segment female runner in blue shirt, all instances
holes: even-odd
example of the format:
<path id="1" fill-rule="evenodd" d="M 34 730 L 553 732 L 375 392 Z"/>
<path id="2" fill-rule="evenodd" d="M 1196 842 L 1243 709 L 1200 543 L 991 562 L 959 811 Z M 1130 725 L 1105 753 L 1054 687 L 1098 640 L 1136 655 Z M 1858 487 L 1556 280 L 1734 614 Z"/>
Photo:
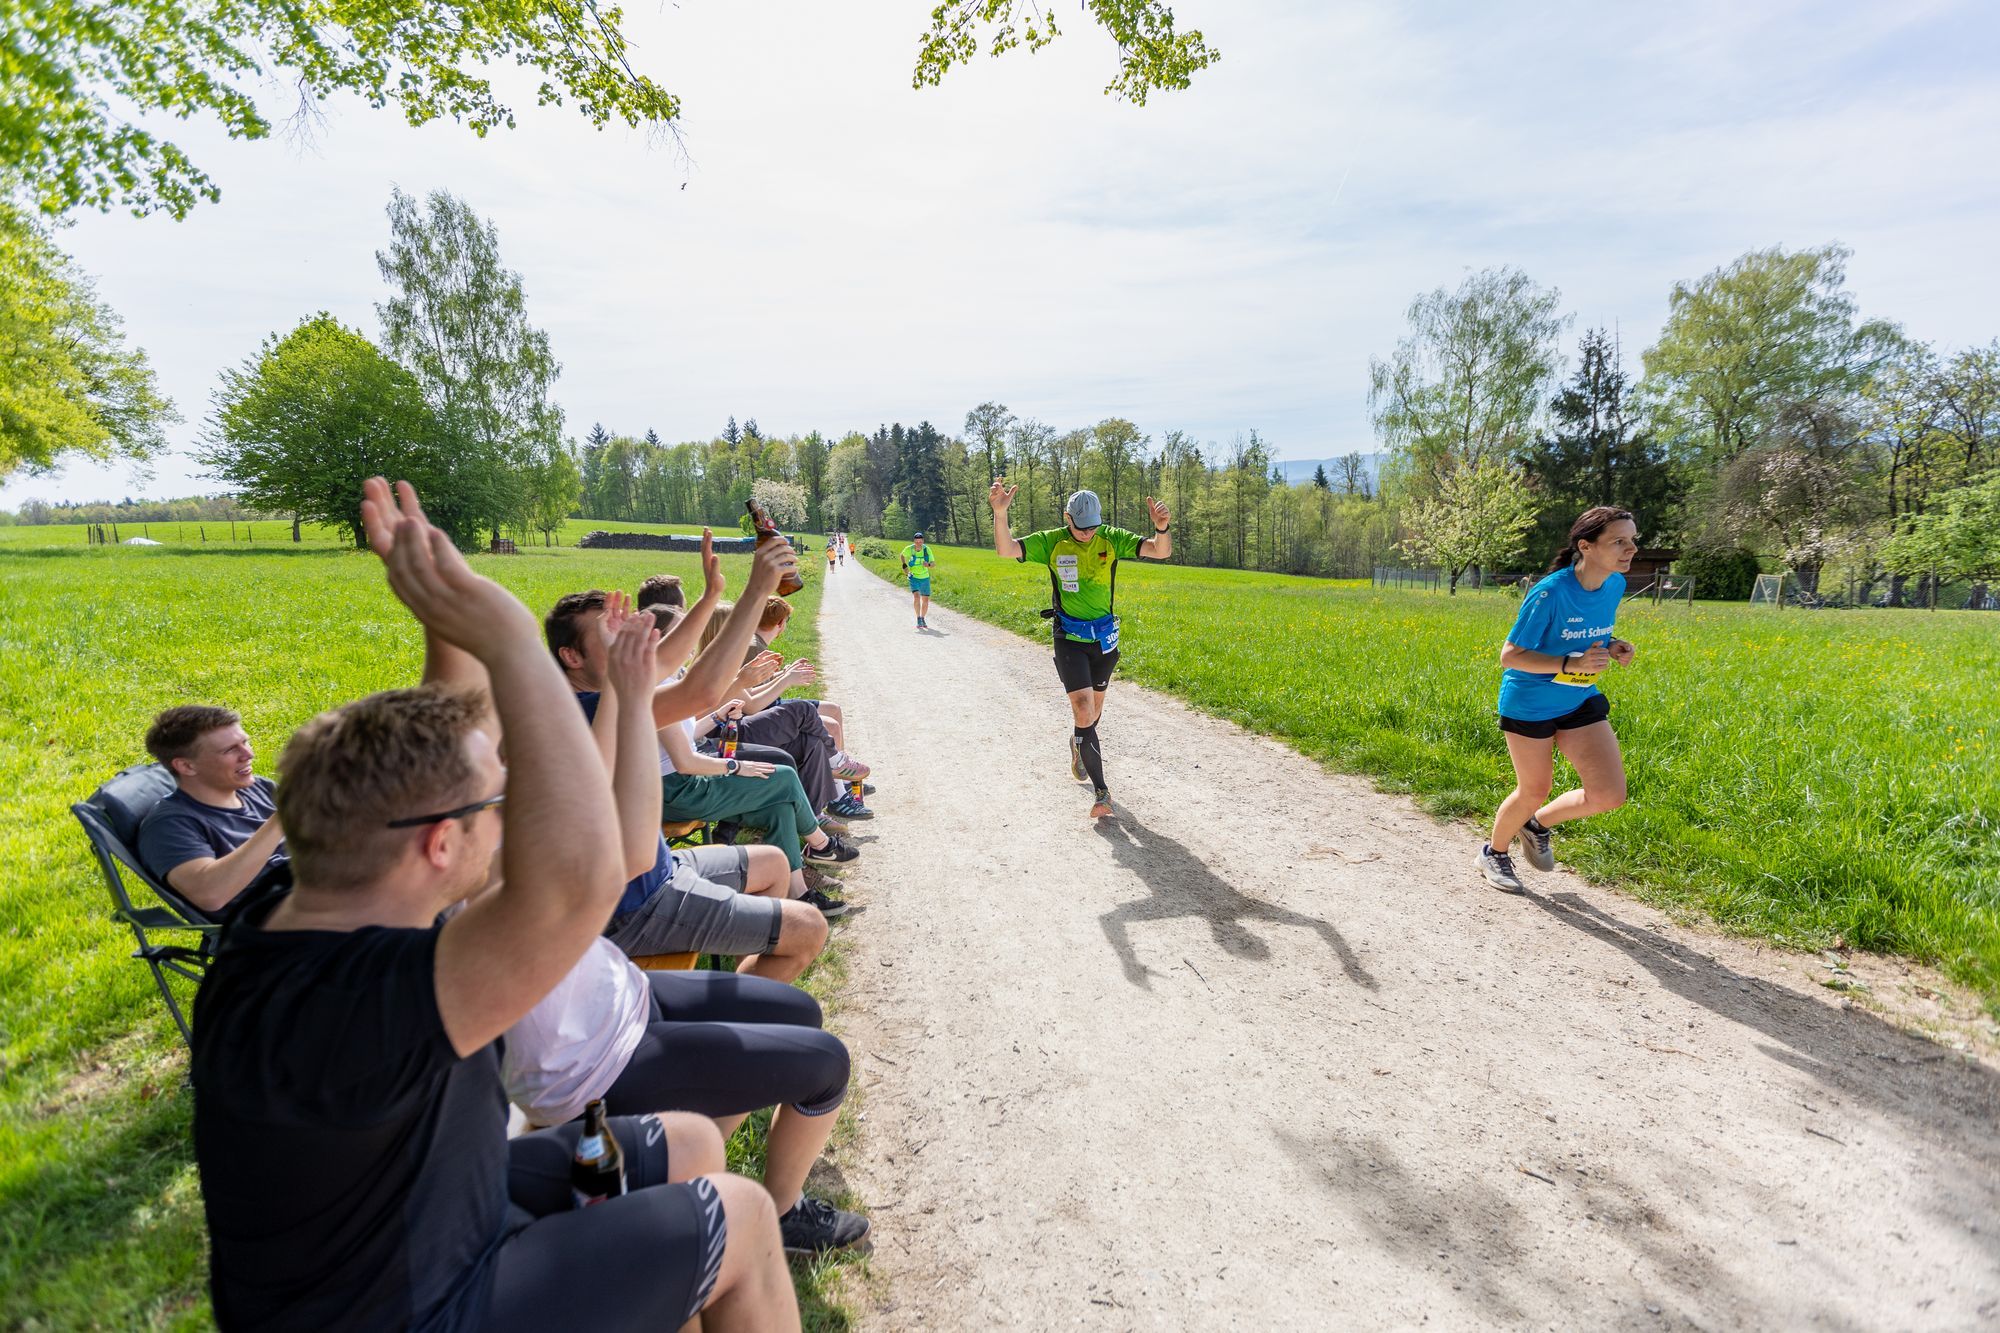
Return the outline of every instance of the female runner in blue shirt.
<path id="1" fill-rule="evenodd" d="M 1625 802 L 1627 787 L 1620 749 L 1608 719 L 1609 704 L 1596 685 L 1597 676 L 1611 664 L 1629 665 L 1636 650 L 1611 634 L 1628 570 L 1638 550 L 1638 529 L 1629 511 L 1598 505 L 1577 518 L 1548 575 L 1528 591 L 1499 657 L 1504 671 L 1497 705 L 1518 785 L 1497 811 L 1489 842 L 1482 847 L 1475 863 L 1489 884 L 1508 893 L 1525 891 L 1508 850 L 1518 835 L 1530 865 L 1543 872 L 1555 869 L 1549 829 L 1565 821 L 1615 810 Z M 1583 786 L 1549 801 L 1556 750 L 1576 769 Z"/>

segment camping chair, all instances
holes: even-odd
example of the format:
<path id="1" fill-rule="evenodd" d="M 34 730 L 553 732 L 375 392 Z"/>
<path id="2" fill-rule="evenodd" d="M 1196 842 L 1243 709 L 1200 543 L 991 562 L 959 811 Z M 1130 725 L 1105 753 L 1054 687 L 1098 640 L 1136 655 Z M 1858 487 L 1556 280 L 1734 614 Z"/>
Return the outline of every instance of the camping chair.
<path id="1" fill-rule="evenodd" d="M 191 1029 L 165 977 L 168 972 L 198 984 L 211 958 L 222 926 L 143 868 L 133 849 L 141 819 L 176 788 L 173 778 L 162 765 L 151 763 L 126 767 L 86 799 L 70 807 L 85 831 L 114 901 L 113 915 L 132 929 L 138 945 L 132 956 L 146 962 L 184 1039 L 191 1043 Z M 134 904 L 122 876 L 128 872 L 147 887 L 162 905 L 143 908 Z M 189 931 L 198 935 L 193 945 L 157 943 L 149 938 L 148 931 Z"/>

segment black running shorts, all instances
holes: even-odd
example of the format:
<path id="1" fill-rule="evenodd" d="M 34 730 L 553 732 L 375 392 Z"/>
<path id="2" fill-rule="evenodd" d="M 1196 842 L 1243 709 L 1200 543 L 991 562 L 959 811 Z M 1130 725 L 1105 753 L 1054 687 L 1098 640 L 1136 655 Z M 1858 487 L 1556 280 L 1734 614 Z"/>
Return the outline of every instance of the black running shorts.
<path id="1" fill-rule="evenodd" d="M 581 1128 L 580 1121 L 510 1140 L 508 1182 L 511 1221 L 520 1228 L 502 1243 L 493 1261 L 493 1281 L 481 1328 L 506 1333 L 537 1333 L 559 1327 L 644 1330 L 679 1327 L 700 1310 L 713 1292 L 728 1237 L 720 1197 L 707 1179 L 667 1185 L 667 1147 L 662 1125 L 650 1117 L 613 1117 L 609 1122 L 625 1157 L 628 1194 L 582 1210 L 573 1210 L 568 1169 Z"/>
<path id="2" fill-rule="evenodd" d="M 1559 731 L 1583 728 L 1608 719 L 1609 703 L 1605 696 L 1599 693 L 1590 696 L 1574 710 L 1558 718 L 1534 721 L 1516 719 L 1501 715 L 1498 723 L 1502 731 L 1538 739 L 1552 739 Z"/>
<path id="3" fill-rule="evenodd" d="M 1099 644 L 1077 642 L 1057 631 L 1054 636 L 1054 661 L 1065 692 L 1072 693 L 1086 689 L 1103 692 L 1108 689 L 1113 670 L 1119 657 L 1119 650 L 1104 652 Z"/>

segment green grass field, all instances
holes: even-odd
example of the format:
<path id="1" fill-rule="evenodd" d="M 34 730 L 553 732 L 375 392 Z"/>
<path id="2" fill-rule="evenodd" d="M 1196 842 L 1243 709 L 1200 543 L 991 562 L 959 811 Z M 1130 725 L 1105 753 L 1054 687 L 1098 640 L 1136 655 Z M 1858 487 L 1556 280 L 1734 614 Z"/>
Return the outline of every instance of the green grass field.
<path id="1" fill-rule="evenodd" d="M 415 682 L 421 666 L 421 632 L 388 591 L 375 558 L 330 544 L 266 543 L 260 524 L 256 543 L 189 548 L 86 548 L 81 539 L 49 549 L 15 539 L 55 529 L 0 529 L 0 865 L 0 990 L 8 999 L 0 1015 L 0 1327 L 205 1327 L 205 1244 L 189 1142 L 191 1112 L 180 1042 L 125 929 L 109 920 L 109 897 L 68 806 L 122 766 L 145 759 L 140 740 L 153 712 L 171 702 L 208 701 L 239 708 L 268 775 L 293 727 L 320 710 L 361 694 Z M 696 556 L 524 548 L 521 555 L 473 560 L 539 611 L 563 592 L 593 586 L 632 588 L 648 573 L 675 572 L 699 586 Z M 844 1328 L 850 1317 L 829 1295 L 841 1280 L 819 1265 L 801 1281 L 810 1327 Z M 788 655 L 814 657 L 820 581 L 810 577 L 783 643 Z M 753 1120 L 731 1145 L 734 1160 L 755 1164 L 759 1129 Z M 840 969 L 835 951 L 809 977 L 823 1000 Z M 748 560 L 724 558 L 732 587 L 741 587 Z"/>
<path id="2" fill-rule="evenodd" d="M 316 524 L 301 524 L 300 542 L 293 543 L 290 521 L 260 520 L 253 522 L 205 522 L 119 523 L 116 533 L 121 543 L 140 536 L 170 546 L 201 550 L 245 548 L 348 547 L 348 539 L 339 530 Z M 85 524 L 0 525 L 0 548 L 88 547 L 89 543 Z M 583 519 L 570 519 L 554 537 L 554 545 L 568 547 L 591 530 L 672 534 L 699 534 L 701 526 Z M 521 547 L 544 545 L 541 533 L 518 541 Z M 735 537 L 742 535 L 735 526 L 715 528 L 717 536 Z M 818 538 L 811 539 L 818 550 Z"/>
<path id="3" fill-rule="evenodd" d="M 1633 668 L 1611 672 L 1605 685 L 1629 769 L 1631 800 L 1624 810 L 1560 829 L 1559 854 L 1568 865 L 1662 903 L 1697 908 L 1727 928 L 1807 948 L 1844 936 L 1852 946 L 1935 961 L 2000 1011 L 2000 615 L 1971 613 L 1774 611 L 1708 604 L 1655 607 L 1634 601 L 1620 612 L 1619 632 L 1639 647 Z M 1265 574 L 1131 563 L 1120 566 L 1121 675 L 1288 742 L 1321 761 L 1417 796 L 1437 815 L 1487 817 L 1513 785 L 1504 744 L 1494 722 L 1498 651 L 1519 604 L 1510 596 L 1383 592 Z M 1046 637 L 1047 575 L 983 550 L 941 549 L 934 600 L 1037 639 Z M 1117 773 L 1117 707 L 1106 721 L 1106 750 Z M 895 579 L 895 559 L 865 558 L 873 569 Z"/>

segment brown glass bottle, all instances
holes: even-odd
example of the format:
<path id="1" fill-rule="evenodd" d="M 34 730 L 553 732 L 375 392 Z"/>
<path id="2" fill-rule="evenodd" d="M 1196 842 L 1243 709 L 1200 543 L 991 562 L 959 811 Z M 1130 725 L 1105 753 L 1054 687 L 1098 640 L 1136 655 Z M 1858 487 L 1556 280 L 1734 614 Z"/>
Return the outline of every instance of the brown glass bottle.
<path id="1" fill-rule="evenodd" d="M 760 548 L 770 541 L 781 539 L 779 533 L 754 500 L 746 501 L 746 508 L 750 516 L 755 534 L 755 546 Z M 779 596 L 788 597 L 803 589 L 804 582 L 795 570 L 782 575 L 776 591 Z"/>
<path id="2" fill-rule="evenodd" d="M 626 1179 L 622 1151 L 608 1127 L 604 1101 L 592 1100 L 585 1110 L 583 1131 L 578 1141 L 571 1167 L 573 1205 L 578 1208 L 588 1207 L 626 1193 Z"/>

